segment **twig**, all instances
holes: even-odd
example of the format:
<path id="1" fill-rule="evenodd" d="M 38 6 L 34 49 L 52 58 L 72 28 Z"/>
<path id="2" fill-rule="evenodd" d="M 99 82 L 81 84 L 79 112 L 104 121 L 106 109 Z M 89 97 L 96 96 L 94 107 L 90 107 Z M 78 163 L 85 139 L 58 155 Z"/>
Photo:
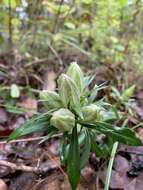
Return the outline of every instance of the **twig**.
<path id="1" fill-rule="evenodd" d="M 23 165 L 17 165 L 13 163 L 3 160 L 0 160 L 0 164 L 1 166 L 5 166 L 11 168 L 13 170 L 20 170 L 28 172 L 37 172 L 35 173 L 40 172 L 39 168 L 38 167 L 34 167 Z"/>
<path id="2" fill-rule="evenodd" d="M 42 58 L 44 59 L 40 59 L 32 61 L 24 65 L 25 68 L 30 66 L 33 65 L 41 63 L 48 61 L 49 61 L 49 58 Z"/>
<path id="3" fill-rule="evenodd" d="M 9 141 L 9 142 L 5 140 L 6 141 L 0 141 L 0 145 L 5 144 L 11 143 L 9 144 L 20 142 L 27 142 L 34 141 L 38 141 L 48 136 L 41 136 L 43 137 L 38 137 L 28 138 L 20 139 Z M 62 133 L 58 134 L 56 134 L 51 137 L 51 138 L 58 137 L 62 136 Z"/>
<path id="4" fill-rule="evenodd" d="M 138 124 L 133 127 L 131 128 L 133 129 L 137 129 L 135 128 L 142 127 L 143 126 L 143 122 L 142 122 Z"/>
<path id="5" fill-rule="evenodd" d="M 112 172 L 112 168 L 115 156 L 117 149 L 119 143 L 117 142 L 116 141 L 113 145 L 113 146 L 110 158 L 108 167 L 107 172 L 105 183 L 105 185 L 104 190 L 109 190 L 110 182 L 110 180 Z"/>
<path id="6" fill-rule="evenodd" d="M 54 164 L 48 163 L 46 167 L 44 165 L 43 169 L 42 167 L 34 167 L 23 165 L 24 164 L 18 165 L 14 163 L 9 162 L 4 160 L 0 160 L 0 166 L 4 166 L 8 167 L 13 170 L 16 171 L 14 170 L 19 170 L 27 172 L 33 172 L 37 174 L 47 173 L 48 172 L 55 169 L 58 169 L 59 167 L 57 163 Z"/>

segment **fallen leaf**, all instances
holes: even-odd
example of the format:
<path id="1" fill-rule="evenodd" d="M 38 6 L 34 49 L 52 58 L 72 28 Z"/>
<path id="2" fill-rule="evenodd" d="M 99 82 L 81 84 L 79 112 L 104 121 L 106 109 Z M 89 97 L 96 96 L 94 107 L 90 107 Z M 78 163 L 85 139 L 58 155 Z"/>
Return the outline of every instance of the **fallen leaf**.
<path id="1" fill-rule="evenodd" d="M 136 183 L 136 179 L 133 179 L 131 182 L 124 187 L 124 190 L 137 190 L 135 189 Z"/>
<path id="2" fill-rule="evenodd" d="M 133 108 L 138 115 L 139 115 L 142 120 L 143 118 L 143 108 L 136 104 L 134 104 Z"/>
<path id="3" fill-rule="evenodd" d="M 136 95 L 137 98 L 142 100 L 143 98 L 143 91 L 139 91 Z"/>
<path id="4" fill-rule="evenodd" d="M 115 161 L 113 167 L 115 170 L 121 174 L 122 174 L 126 173 L 129 169 L 130 167 L 129 163 L 127 159 L 119 155 L 115 158 Z"/>
<path id="5" fill-rule="evenodd" d="M 30 117 L 32 117 L 37 111 L 37 100 L 30 97 L 29 97 L 25 99 L 21 102 L 18 102 L 17 105 L 18 106 L 26 110 L 27 115 Z"/>
<path id="6" fill-rule="evenodd" d="M 0 180 L 0 190 L 8 190 L 8 188 L 4 181 L 1 179 Z"/>
<path id="7" fill-rule="evenodd" d="M 0 137 L 5 137 L 9 135 L 12 131 L 11 129 L 5 129 L 1 130 L 0 128 Z"/>
<path id="8" fill-rule="evenodd" d="M 117 188 L 123 189 L 124 189 L 124 188 L 126 185 L 127 184 L 130 182 L 130 179 L 126 176 L 127 175 L 122 173 L 121 175 L 120 173 L 113 170 L 112 173 L 110 183 L 110 188 L 115 189 L 119 189 Z"/>
<path id="9" fill-rule="evenodd" d="M 137 178 L 135 189 L 136 190 L 143 190 L 143 172 L 141 172 L 141 173 Z M 128 190 L 130 190 L 129 188 Z"/>
<path id="10" fill-rule="evenodd" d="M 142 142 L 143 140 L 143 127 L 142 129 L 141 127 L 137 129 L 137 134 L 136 132 L 137 137 L 141 139 Z"/>
<path id="11" fill-rule="evenodd" d="M 9 173 L 10 175 L 10 168 L 5 166 L 0 166 L 0 176 L 1 178 L 7 176 Z"/>
<path id="12" fill-rule="evenodd" d="M 0 108 L 0 124 L 1 124 L 5 123 L 8 119 L 8 115 L 6 111 L 2 108 Z"/>
<path id="13" fill-rule="evenodd" d="M 127 178 L 126 172 L 125 172 L 121 174 L 121 173 L 114 170 L 112 170 L 112 172 L 110 182 L 110 188 L 115 189 L 124 189 L 125 186 L 130 183 L 132 179 L 131 180 L 128 176 Z M 108 172 L 104 170 L 104 171 L 99 172 L 99 177 L 103 183 L 104 185 L 106 177 L 106 172 Z"/>

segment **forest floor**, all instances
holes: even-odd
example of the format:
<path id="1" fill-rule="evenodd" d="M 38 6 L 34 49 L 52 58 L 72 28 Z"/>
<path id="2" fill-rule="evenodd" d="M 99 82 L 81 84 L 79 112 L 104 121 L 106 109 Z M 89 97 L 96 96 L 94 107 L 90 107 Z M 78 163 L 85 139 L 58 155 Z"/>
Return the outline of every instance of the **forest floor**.
<path id="1" fill-rule="evenodd" d="M 55 137 L 39 145 L 40 137 L 45 133 L 36 133 L 27 137 L 22 138 L 17 141 L 8 143 L 5 142 L 6 137 L 16 128 L 23 124 L 27 119 L 32 117 L 35 111 L 40 110 L 36 92 L 32 89 L 47 89 L 54 90 L 56 87 L 56 80 L 58 71 L 59 69 L 49 64 L 41 69 L 37 69 L 37 66 L 22 68 L 20 64 L 14 65 L 10 64 L 9 59 L 4 56 L 0 58 L 0 70 L 2 70 L 2 74 L 0 73 L 0 132 L 0 190 L 70 190 L 70 185 L 69 185 L 65 168 L 60 165 L 59 154 L 59 137 Z M 119 145 L 113 167 L 110 185 L 111 190 L 143 190 L 143 147 L 131 147 L 123 145 Z M 104 186 L 108 160 L 100 159 L 95 156 L 96 155 L 91 154 L 88 162 L 85 168 L 81 172 L 81 176 L 80 183 L 77 190 L 102 190 Z M 122 81 L 124 71 L 120 65 L 112 66 L 107 65 L 101 66 L 94 70 L 88 69 L 83 65 L 83 69 L 88 73 L 96 73 L 96 82 L 99 83 L 113 80 L 116 84 L 118 80 Z M 134 96 L 135 101 L 133 109 L 135 113 L 127 119 L 130 126 L 135 126 L 143 121 L 143 88 L 137 87 Z M 15 83 L 22 87 L 20 98 L 14 100 L 14 103 L 18 106 L 27 110 L 25 113 L 19 114 L 15 113 L 7 107 L 7 100 L 10 106 L 14 104 L 12 99 L 8 98 L 7 94 L 9 91 L 9 86 L 13 83 Z M 129 70 L 127 74 L 128 78 L 127 79 L 129 84 L 133 84 L 136 80 L 140 87 L 143 80 L 133 72 L 135 71 Z M 143 125 L 136 129 L 137 135 L 143 140 Z M 108 89 L 102 93 L 110 96 L 110 84 Z M 36 170 L 37 167 L 40 167 L 40 171 Z M 121 84 L 117 84 L 119 88 Z M 27 85 L 30 87 L 27 90 Z"/>

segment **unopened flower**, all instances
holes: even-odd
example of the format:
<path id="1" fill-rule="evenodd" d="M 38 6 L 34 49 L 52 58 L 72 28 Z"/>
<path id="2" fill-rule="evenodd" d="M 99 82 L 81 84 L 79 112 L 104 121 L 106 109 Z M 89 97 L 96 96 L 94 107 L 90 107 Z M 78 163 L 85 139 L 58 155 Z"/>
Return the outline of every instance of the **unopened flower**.
<path id="1" fill-rule="evenodd" d="M 83 73 L 79 66 L 76 62 L 74 62 L 72 63 L 71 64 L 67 71 L 67 74 L 70 78 L 74 79 L 73 80 L 77 85 L 81 94 L 82 94 L 84 86 L 84 81 L 83 83 L 84 79 Z"/>
<path id="2" fill-rule="evenodd" d="M 70 108 L 74 109 L 74 108 L 79 106 L 80 102 L 80 94 L 78 89 L 74 81 L 68 76 L 64 74 L 62 74 L 59 79 L 58 81 L 58 85 L 59 93 L 61 100 L 64 106 L 64 107 L 68 108 L 66 107 L 70 106 Z"/>
<path id="3" fill-rule="evenodd" d="M 61 102 L 59 94 L 55 93 L 57 92 L 46 90 L 42 91 L 40 94 L 40 98 L 43 103 L 47 109 L 58 109 L 62 107 L 62 100 Z"/>
<path id="4" fill-rule="evenodd" d="M 100 109 L 97 105 L 93 104 L 90 104 L 90 105 L 82 107 L 82 111 L 84 120 L 86 122 L 92 122 L 96 120 L 100 120 Z"/>
<path id="5" fill-rule="evenodd" d="M 51 125 L 57 128 L 61 131 L 70 131 L 75 125 L 75 117 L 73 113 L 70 110 L 62 108 L 60 109 L 59 110 L 54 112 L 51 118 L 51 122 L 50 120 Z"/>

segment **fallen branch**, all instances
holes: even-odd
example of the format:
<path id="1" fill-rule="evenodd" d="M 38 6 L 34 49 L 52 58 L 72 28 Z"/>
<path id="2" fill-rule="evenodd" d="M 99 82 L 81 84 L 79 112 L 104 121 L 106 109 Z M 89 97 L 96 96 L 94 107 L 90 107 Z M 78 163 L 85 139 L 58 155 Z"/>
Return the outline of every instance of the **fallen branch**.
<path id="1" fill-rule="evenodd" d="M 42 168 L 42 166 L 40 167 L 34 167 L 23 165 L 22 164 L 18 165 L 14 163 L 9 162 L 4 160 L 0 160 L 0 166 L 5 166 L 15 171 L 15 170 L 19 170 L 27 172 L 33 172 L 37 174 L 43 174 L 55 169 L 58 169 L 59 167 L 57 163 L 56 164 L 50 163 L 52 162 L 47 163 L 47 165 Z"/>
<path id="2" fill-rule="evenodd" d="M 11 168 L 13 170 L 20 170 L 28 172 L 38 172 L 39 170 L 40 169 L 36 167 L 32 167 L 23 165 L 17 165 L 13 163 L 3 160 L 0 160 L 0 164 L 1 166 L 5 166 Z"/>

